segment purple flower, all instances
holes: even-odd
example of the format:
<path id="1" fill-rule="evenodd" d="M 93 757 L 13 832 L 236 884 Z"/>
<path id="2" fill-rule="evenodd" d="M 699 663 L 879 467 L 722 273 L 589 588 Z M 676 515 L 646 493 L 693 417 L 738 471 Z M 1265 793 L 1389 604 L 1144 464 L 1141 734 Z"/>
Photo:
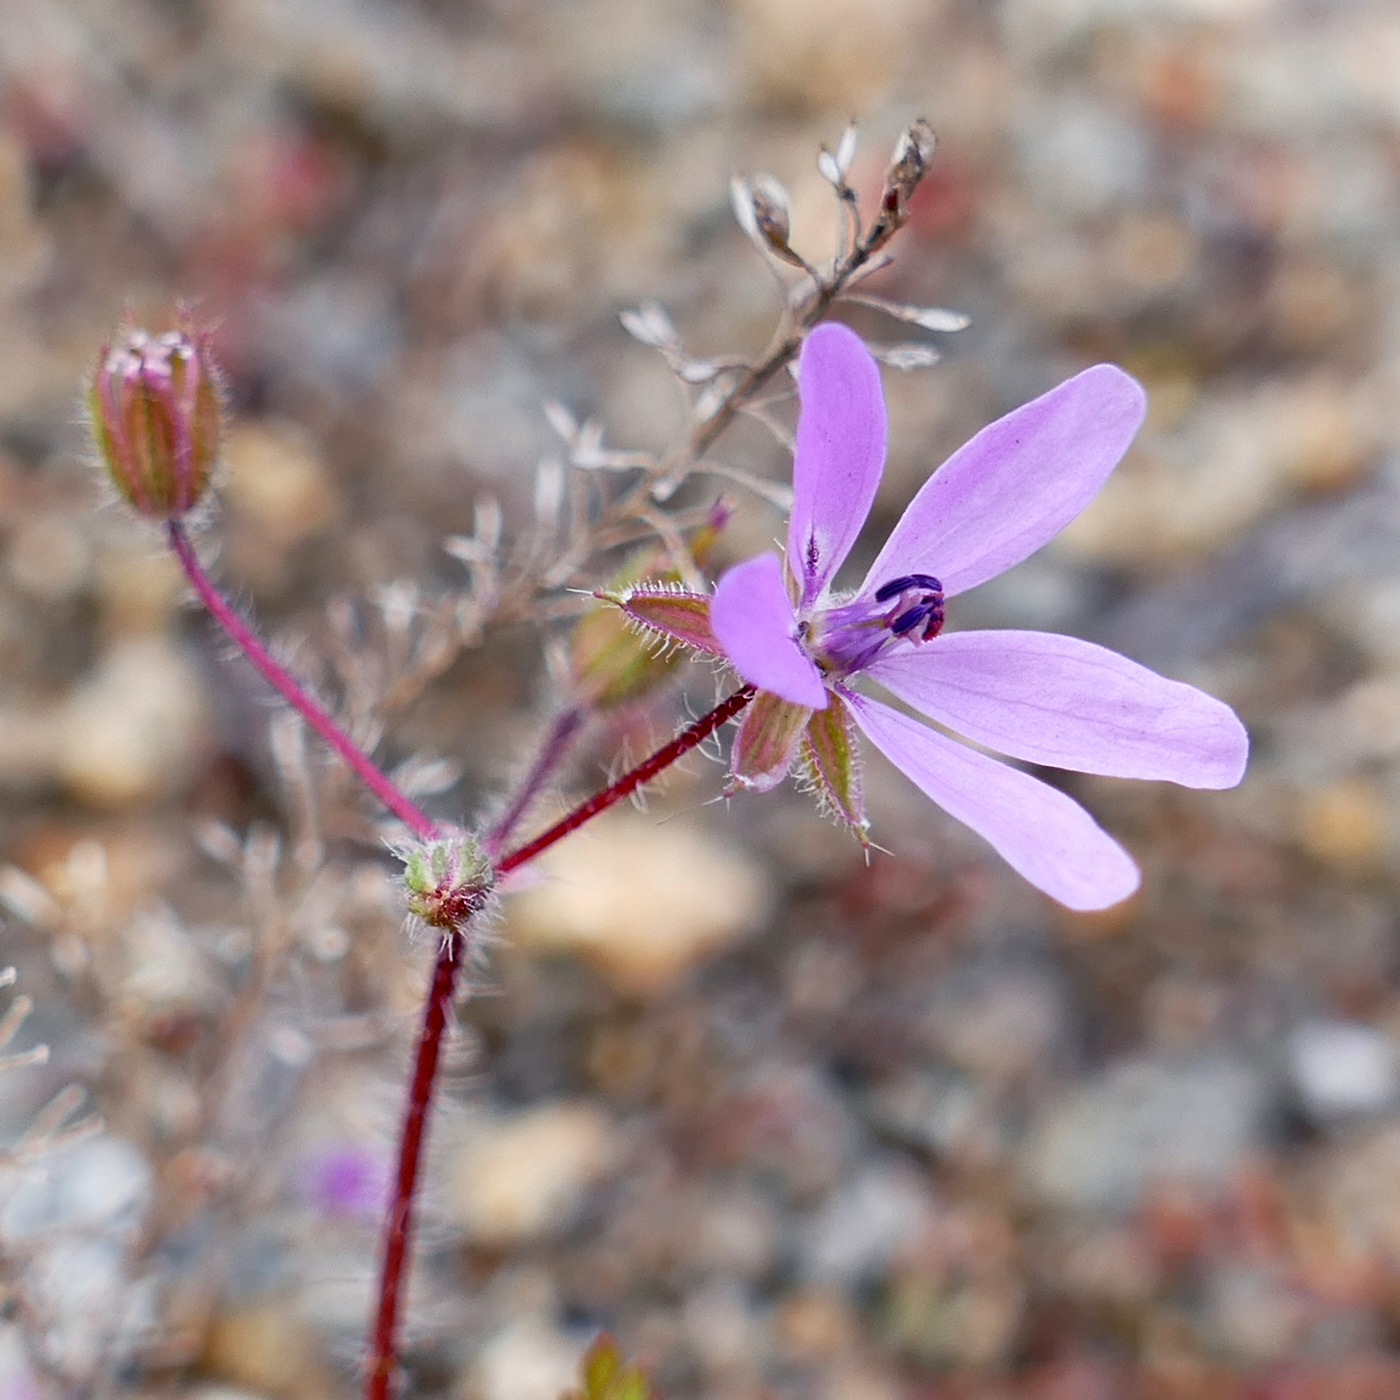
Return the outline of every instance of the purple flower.
<path id="1" fill-rule="evenodd" d="M 833 594 L 831 584 L 864 524 L 883 473 L 887 422 L 878 369 L 856 334 L 833 322 L 811 332 L 802 355 L 792 511 L 785 559 L 764 554 L 726 572 L 710 599 L 671 590 L 631 590 L 615 599 L 636 621 L 727 660 L 759 693 L 742 721 L 733 749 L 731 790 L 773 788 L 799 763 L 820 794 L 863 838 L 866 826 L 852 724 L 936 803 L 982 836 L 1031 883 L 1072 909 L 1102 909 L 1132 894 L 1140 879 L 1134 862 L 1077 803 L 1058 790 L 856 690 L 855 681 L 870 679 L 919 714 L 981 746 L 1029 763 L 1113 776 L 1167 780 L 1198 788 L 1229 788 L 1241 779 L 1249 749 L 1246 731 L 1227 705 L 1102 648 L 1072 637 L 1020 630 L 942 633 L 946 601 L 1014 566 L 1045 544 L 1083 510 L 1121 458 L 1142 420 L 1146 400 L 1138 383 L 1113 365 L 1092 367 L 982 430 L 923 484 L 855 593 Z"/>
<path id="2" fill-rule="evenodd" d="M 320 1214 L 374 1220 L 383 1209 L 388 1196 L 390 1177 L 389 1165 L 383 1153 L 358 1143 L 339 1142 L 323 1146 L 306 1160 L 302 1187 L 306 1199 Z"/>

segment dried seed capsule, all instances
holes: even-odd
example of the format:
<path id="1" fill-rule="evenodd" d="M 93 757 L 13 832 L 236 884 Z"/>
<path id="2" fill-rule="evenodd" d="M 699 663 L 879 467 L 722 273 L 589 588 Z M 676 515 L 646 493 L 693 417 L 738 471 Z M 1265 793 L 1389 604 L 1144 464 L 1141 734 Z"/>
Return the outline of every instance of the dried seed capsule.
<path id="1" fill-rule="evenodd" d="M 207 333 L 192 335 L 184 329 L 155 335 L 133 327 L 116 343 L 104 348 L 87 399 L 95 444 L 109 475 L 125 499 L 142 514 L 163 519 L 182 517 L 199 502 L 209 485 L 219 447 L 222 418 L 220 373 L 210 354 Z"/>

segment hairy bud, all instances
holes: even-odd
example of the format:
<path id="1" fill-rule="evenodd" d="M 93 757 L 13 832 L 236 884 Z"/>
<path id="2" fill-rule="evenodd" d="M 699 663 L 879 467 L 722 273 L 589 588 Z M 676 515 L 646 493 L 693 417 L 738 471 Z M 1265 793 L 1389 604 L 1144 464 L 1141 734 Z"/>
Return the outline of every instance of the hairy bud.
<path id="1" fill-rule="evenodd" d="M 163 519 L 182 517 L 199 502 L 209 485 L 218 452 L 222 423 L 220 373 L 211 356 L 207 333 L 192 335 L 185 329 L 156 335 L 133 327 L 116 343 L 104 348 L 87 398 L 94 440 L 110 477 L 126 500 L 142 514 Z"/>
<path id="2" fill-rule="evenodd" d="M 576 625 L 571 639 L 570 656 L 575 692 L 580 702 L 598 709 L 612 708 L 641 698 L 670 676 L 682 658 L 673 650 L 658 650 L 653 641 L 637 633 L 617 606 L 607 605 L 587 612 Z M 631 596 L 634 588 L 652 586 L 658 606 L 682 606 L 682 599 L 668 591 L 682 585 L 681 573 L 665 565 L 665 552 L 652 545 L 633 553 L 599 596 Z M 688 540 L 691 557 L 697 565 L 704 566 L 731 513 L 730 504 L 721 498 Z M 645 623 L 646 619 L 632 612 L 631 621 Z"/>
<path id="3" fill-rule="evenodd" d="M 405 857 L 405 883 L 408 908 L 411 914 L 433 927 L 448 930 L 460 930 L 485 904 L 494 881 L 493 867 L 477 842 L 470 836 L 459 834 L 449 838 L 428 842 L 409 851 Z"/>

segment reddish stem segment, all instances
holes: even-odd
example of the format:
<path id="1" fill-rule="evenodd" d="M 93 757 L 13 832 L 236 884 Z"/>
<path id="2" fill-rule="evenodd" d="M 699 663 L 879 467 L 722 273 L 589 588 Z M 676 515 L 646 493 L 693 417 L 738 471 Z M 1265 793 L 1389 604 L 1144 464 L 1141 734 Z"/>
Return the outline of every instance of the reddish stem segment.
<path id="1" fill-rule="evenodd" d="M 723 724 L 737 715 L 752 701 L 756 693 L 754 687 L 745 685 L 624 776 L 582 804 L 534 839 L 496 862 L 495 871 L 500 877 L 533 859 L 554 844 L 655 777 L 718 730 Z"/>
<path id="2" fill-rule="evenodd" d="M 482 844 L 488 855 L 494 858 L 502 849 L 551 775 L 563 760 L 574 737 L 585 721 L 587 712 L 577 704 L 561 712 L 552 723 L 550 730 L 518 792 L 502 816 L 483 839 Z"/>
<path id="3" fill-rule="evenodd" d="M 394 1190 L 386 1219 L 383 1263 L 365 1393 L 366 1400 L 390 1400 L 397 1361 L 398 1320 L 412 1235 L 414 1201 L 444 1034 L 463 957 L 468 919 L 461 926 L 447 930 L 435 962 L 403 1124 Z M 253 665 L 353 770 L 377 799 L 424 841 L 441 838 L 437 825 L 396 787 L 273 657 L 208 578 L 179 520 L 168 521 L 169 544 L 205 607 Z M 655 753 L 531 841 L 497 861 L 494 869 L 499 877 L 524 864 L 665 770 L 738 714 L 754 699 L 755 688 L 745 685 Z M 498 849 L 569 742 L 583 717 L 573 710 L 561 716 L 518 797 L 486 842 Z"/>
<path id="4" fill-rule="evenodd" d="M 423 1023 L 401 1137 L 398 1169 L 385 1226 L 385 1242 L 378 1303 L 365 1392 L 366 1400 L 390 1400 L 397 1361 L 397 1323 L 412 1231 L 414 1202 L 423 1147 L 444 1034 L 465 944 L 463 932 L 455 929 L 445 934 L 436 962 Z"/>
<path id="5" fill-rule="evenodd" d="M 272 657 L 265 647 L 213 584 L 204 570 L 181 523 L 173 519 L 168 522 L 169 542 L 187 577 L 206 608 L 252 664 L 360 778 L 378 800 L 424 841 L 440 836 L 437 825 L 399 790 L 392 780 L 382 773 L 319 705 L 307 693 L 296 679 Z"/>
<path id="6" fill-rule="evenodd" d="M 448 934 L 439 952 L 420 1037 L 413 1079 L 401 1137 L 398 1173 L 387 1219 L 381 1283 L 364 1400 L 390 1400 L 397 1359 L 398 1317 L 412 1228 L 412 1212 L 422 1151 L 445 1027 L 463 951 L 464 934 L 456 929 Z M 503 875 L 532 859 L 669 767 L 746 707 L 755 695 L 753 686 L 740 689 L 627 774 L 584 803 L 532 841 L 496 862 L 496 874 Z"/>

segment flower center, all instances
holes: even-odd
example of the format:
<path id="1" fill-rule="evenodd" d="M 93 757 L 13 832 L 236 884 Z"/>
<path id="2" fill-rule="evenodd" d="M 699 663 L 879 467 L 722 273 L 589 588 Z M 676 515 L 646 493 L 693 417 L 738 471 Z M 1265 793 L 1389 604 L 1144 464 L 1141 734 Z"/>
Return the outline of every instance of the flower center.
<path id="1" fill-rule="evenodd" d="M 924 641 L 932 640 L 940 631 L 945 621 L 944 596 L 940 581 L 931 575 L 915 574 L 897 578 L 883 585 L 875 594 L 876 602 L 893 604 L 883 622 L 894 635 Z"/>
<path id="2" fill-rule="evenodd" d="M 901 639 L 917 644 L 935 638 L 945 621 L 944 596 L 940 581 L 929 574 L 911 574 L 890 580 L 877 590 L 873 598 L 839 605 L 815 616 L 810 625 L 804 623 L 802 637 L 817 664 L 828 673 L 849 675 L 861 670 L 888 646 Z"/>

